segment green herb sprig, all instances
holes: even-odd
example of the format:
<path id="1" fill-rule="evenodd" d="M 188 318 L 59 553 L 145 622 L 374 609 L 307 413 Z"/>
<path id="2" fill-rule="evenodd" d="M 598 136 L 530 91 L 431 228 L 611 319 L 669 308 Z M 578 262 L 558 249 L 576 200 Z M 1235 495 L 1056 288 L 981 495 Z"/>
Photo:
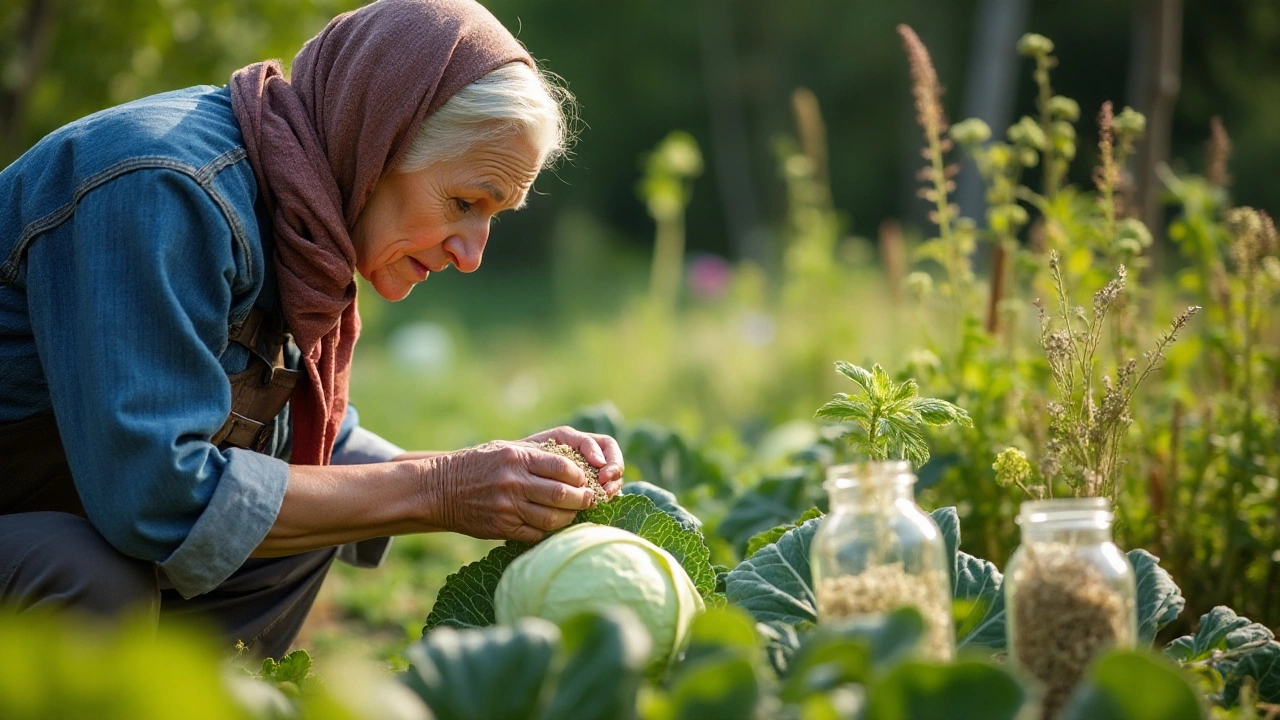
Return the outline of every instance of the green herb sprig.
<path id="1" fill-rule="evenodd" d="M 897 384 L 878 363 L 870 370 L 845 362 L 836 362 L 837 371 L 855 382 L 866 394 L 861 397 L 852 397 L 845 393 L 838 393 L 816 412 L 816 417 L 841 422 L 852 421 L 853 427 L 845 436 L 854 450 L 865 454 L 873 461 L 887 461 L 893 453 L 917 467 L 924 465 L 930 457 L 930 451 L 924 439 L 923 428 L 927 426 L 937 427 L 956 423 L 965 427 L 972 427 L 972 420 L 965 410 L 944 400 L 919 397 L 917 382 L 912 378 Z"/>

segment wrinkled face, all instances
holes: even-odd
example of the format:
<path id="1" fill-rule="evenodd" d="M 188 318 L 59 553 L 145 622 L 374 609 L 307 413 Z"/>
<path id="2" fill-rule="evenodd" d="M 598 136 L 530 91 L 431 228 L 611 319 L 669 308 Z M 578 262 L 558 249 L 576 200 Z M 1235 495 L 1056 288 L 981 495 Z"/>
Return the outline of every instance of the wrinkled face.
<path id="1" fill-rule="evenodd" d="M 406 297 L 415 284 L 451 265 L 468 274 L 479 267 L 494 214 L 523 206 L 527 194 L 541 166 L 542 153 L 523 137 L 512 136 L 471 151 L 459 159 L 437 163 L 419 171 L 408 173 L 393 172 L 380 180 L 351 232 L 357 256 L 357 270 L 383 298 L 396 302 Z"/>

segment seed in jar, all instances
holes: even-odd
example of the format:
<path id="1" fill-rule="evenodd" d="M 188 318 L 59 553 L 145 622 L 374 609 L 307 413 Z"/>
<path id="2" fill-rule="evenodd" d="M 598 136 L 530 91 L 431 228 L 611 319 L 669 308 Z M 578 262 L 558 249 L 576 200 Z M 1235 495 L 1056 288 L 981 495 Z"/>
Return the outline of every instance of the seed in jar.
<path id="1" fill-rule="evenodd" d="M 1027 548 L 1012 580 L 1015 590 L 1011 602 L 1016 628 L 1013 651 L 1019 667 L 1042 684 L 1041 720 L 1054 720 L 1093 660 L 1109 647 L 1133 644 L 1129 605 L 1089 561 L 1074 554 L 1068 546 L 1042 543 Z"/>
<path id="2" fill-rule="evenodd" d="M 943 599 L 950 597 L 948 576 L 945 572 L 907 573 L 902 563 L 891 563 L 869 567 L 860 574 L 827 578 L 820 581 L 817 594 L 819 621 L 853 618 L 866 615 L 886 613 L 901 607 L 908 606 L 916 608 L 923 617 L 925 629 L 920 650 L 922 657 L 943 662 L 952 658 L 952 630 L 949 604 Z"/>

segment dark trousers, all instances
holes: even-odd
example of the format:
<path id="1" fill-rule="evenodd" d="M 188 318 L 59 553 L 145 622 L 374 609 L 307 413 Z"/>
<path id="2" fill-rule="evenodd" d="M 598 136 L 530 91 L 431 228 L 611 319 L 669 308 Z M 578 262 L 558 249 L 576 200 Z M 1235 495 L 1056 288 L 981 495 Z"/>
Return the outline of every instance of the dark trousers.
<path id="1" fill-rule="evenodd" d="M 83 517 L 59 512 L 28 512 L 0 516 L 0 602 L 20 612 L 62 610 L 111 618 L 129 612 L 148 612 L 162 628 L 167 621 L 183 620 L 210 623 L 220 630 L 229 650 L 238 641 L 243 641 L 253 656 L 278 658 L 287 652 L 308 614 L 337 550 L 333 547 L 280 558 L 250 559 L 213 591 L 190 599 L 181 598 L 154 564 L 119 554 Z"/>

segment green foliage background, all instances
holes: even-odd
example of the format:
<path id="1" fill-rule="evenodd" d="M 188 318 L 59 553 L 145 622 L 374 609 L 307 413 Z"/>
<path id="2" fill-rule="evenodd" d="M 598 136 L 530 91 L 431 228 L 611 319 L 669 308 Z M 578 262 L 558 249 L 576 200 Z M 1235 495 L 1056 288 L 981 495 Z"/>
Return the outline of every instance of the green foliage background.
<path id="1" fill-rule="evenodd" d="M 473 276 L 443 273 L 394 306 L 363 291 L 360 308 L 367 324 L 355 367 L 353 397 L 365 425 L 409 448 L 451 449 L 497 437 L 516 437 L 568 420 L 580 408 L 610 401 L 626 420 L 631 475 L 671 489 L 711 527 L 713 562 L 735 561 L 755 534 L 796 518 L 821 500 L 814 475 L 826 440 L 811 413 L 842 386 L 830 363 L 839 358 L 870 367 L 874 361 L 971 411 L 976 428 L 938 438 L 934 463 L 919 472 L 925 505 L 956 504 L 977 553 L 999 565 L 1014 547 L 1016 495 L 994 485 L 989 468 L 996 451 L 1015 443 L 1031 451 L 1042 439 L 1021 418 L 1042 408 L 1047 379 L 1034 358 L 1034 320 L 1024 313 L 1002 363 L 976 321 L 962 325 L 955 345 L 947 302 L 911 303 L 868 238 L 885 218 L 905 219 L 909 247 L 932 232 L 915 192 L 920 131 L 911 122 L 910 84 L 894 24 L 911 23 L 934 53 L 951 117 L 960 119 L 976 2 L 837 0 L 707 2 L 631 0 L 604 3 L 492 0 L 486 3 L 580 99 L 584 127 L 572 161 L 541 179 L 529 208 L 495 227 L 484 270 Z M 0 6 L 0 162 L 9 161 L 58 125 L 115 103 L 192 84 L 224 82 L 234 69 L 266 57 L 288 58 L 332 16 L 357 4 L 343 0 L 18 0 Z M 1197 617 L 1228 591 L 1240 612 L 1274 627 L 1276 598 L 1249 590 L 1276 584 L 1264 560 L 1277 523 L 1275 459 L 1253 451 L 1280 443 L 1272 399 L 1260 399 L 1256 425 L 1210 416 L 1172 436 L 1173 403 L 1211 394 L 1230 410 L 1240 382 L 1206 383 L 1202 353 L 1231 368 L 1236 341 L 1219 321 L 1174 350 L 1164 386 L 1143 389 L 1151 401 L 1135 428 L 1122 519 L 1124 538 L 1165 554 Z M 1280 138 L 1280 7 L 1266 0 L 1186 0 L 1180 97 L 1171 152 L 1182 175 L 1200 173 L 1209 116 L 1221 115 L 1235 142 L 1231 203 L 1280 210 Z M 687 295 L 674 316 L 656 312 L 644 302 L 654 226 L 636 192 L 646 153 L 674 128 L 686 129 L 702 149 L 708 170 L 696 180 L 684 223 L 690 251 L 734 255 L 721 194 L 699 40 L 709 7 L 725 11 L 712 21 L 730 38 L 746 136 L 747 185 L 768 251 L 762 263 L 736 263 L 719 292 Z M 334 572 L 305 639 L 321 652 L 356 646 L 392 658 L 415 637 L 445 575 L 486 552 L 493 544 L 441 535 L 399 539 L 391 564 L 376 573 Z M 1056 41 L 1055 89 L 1080 103 L 1079 149 L 1069 180 L 1087 188 L 1097 142 L 1092 118 L 1103 99 L 1126 103 L 1132 3 L 1083 0 L 1072 3 L 1033 3 L 1028 27 Z M 812 89 L 827 123 L 830 182 L 820 182 L 792 139 L 791 92 L 800 85 Z M 1182 237 L 1220 251 L 1222 200 L 1194 179 L 1168 211 Z M 1204 295 L 1210 269 L 1168 247 L 1167 280 L 1143 286 L 1142 308 L 1162 321 L 1181 296 Z M 1170 467 L 1161 452 L 1177 441 L 1189 448 L 1158 499 L 1142 480 Z M 1035 115 L 1029 73 L 1010 47 L 1009 63 L 1020 63 L 1017 111 Z M 1275 334 L 1259 350 L 1259 377 L 1277 377 Z M 26 23 L 34 9 L 52 13 L 47 35 L 34 34 Z M 1082 279 L 1095 256 L 1086 246 L 1066 260 Z M 1239 581 L 1232 588 L 1217 585 L 1221 560 Z M 1165 524 L 1151 510 L 1157 501 L 1174 510 Z M 1160 327 L 1147 322 L 1134 331 L 1144 339 Z M 576 416 L 584 423 L 610 417 L 603 412 Z M 797 468 L 795 453 L 815 453 Z"/>

